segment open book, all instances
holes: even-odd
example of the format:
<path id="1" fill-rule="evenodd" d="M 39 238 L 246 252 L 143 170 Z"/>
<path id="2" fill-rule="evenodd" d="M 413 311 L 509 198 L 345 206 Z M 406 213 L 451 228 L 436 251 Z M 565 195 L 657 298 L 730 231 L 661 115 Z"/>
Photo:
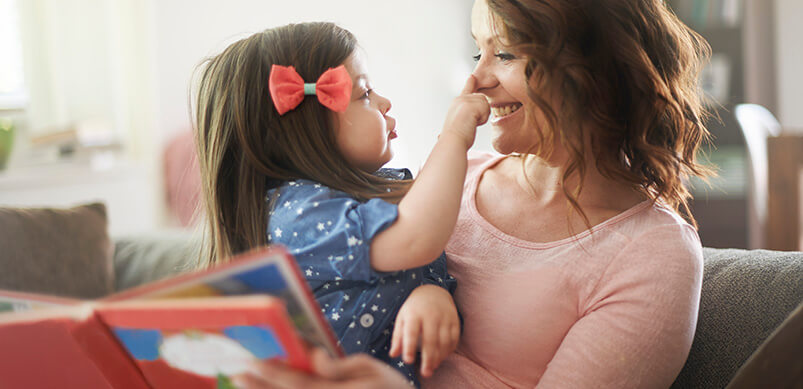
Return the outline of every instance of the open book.
<path id="1" fill-rule="evenodd" d="M 259 360 L 278 359 L 295 368 L 309 370 L 311 366 L 306 346 L 323 347 L 333 355 L 343 355 L 331 330 L 291 255 L 280 247 L 273 246 L 236 256 L 230 263 L 207 270 L 155 282 L 94 301 L 75 300 L 35 294 L 0 291 L 0 388 L 76 387 L 80 388 L 230 388 L 230 377 L 246 372 L 250 364 Z"/>

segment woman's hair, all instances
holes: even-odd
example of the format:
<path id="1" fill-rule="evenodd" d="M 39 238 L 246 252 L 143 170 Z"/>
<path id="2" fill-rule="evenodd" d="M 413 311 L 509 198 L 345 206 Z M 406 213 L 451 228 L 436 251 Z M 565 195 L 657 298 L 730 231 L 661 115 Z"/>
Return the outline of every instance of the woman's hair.
<path id="1" fill-rule="evenodd" d="M 342 65 L 358 46 L 352 33 L 330 23 L 300 23 L 266 30 L 232 44 L 220 54 L 204 61 L 199 68 L 195 121 L 207 233 L 202 266 L 226 260 L 232 255 L 267 243 L 269 212 L 273 202 L 266 198 L 267 190 L 287 180 L 308 179 L 347 193 L 361 200 L 378 197 L 397 202 L 409 186 L 410 181 L 393 181 L 377 177 L 349 165 L 337 147 L 334 129 L 334 114 L 312 97 L 308 97 L 296 108 L 280 117 L 271 100 L 268 84 L 271 65 L 293 66 L 305 81 L 314 82 L 325 70 Z"/>
<path id="2" fill-rule="evenodd" d="M 528 81 L 527 93 L 534 103 L 529 115 L 540 113 L 545 120 L 545 129 L 536 129 L 538 142 L 531 152 L 540 155 L 549 155 L 556 136 L 569 152 L 569 163 L 562 182 L 577 174 L 580 184 L 571 194 L 564 184 L 564 191 L 572 207 L 588 221 L 578 203 L 586 170 L 589 147 L 597 168 L 604 176 L 628 184 L 654 201 L 660 200 L 695 223 L 688 207 L 689 192 L 682 181 L 690 175 L 707 176 L 711 171 L 695 161 L 699 145 L 710 137 L 703 123 L 708 114 L 701 100 L 698 76 L 711 50 L 703 38 L 681 22 L 662 0 L 488 0 L 492 26 L 515 54 L 526 58 L 525 75 Z"/>

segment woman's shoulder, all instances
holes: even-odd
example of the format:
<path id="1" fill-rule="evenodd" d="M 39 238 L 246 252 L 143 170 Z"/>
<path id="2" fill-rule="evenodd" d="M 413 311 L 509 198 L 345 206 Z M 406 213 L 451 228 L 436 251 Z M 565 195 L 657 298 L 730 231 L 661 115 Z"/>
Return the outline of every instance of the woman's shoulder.
<path id="1" fill-rule="evenodd" d="M 676 238 L 681 238 L 685 241 L 693 243 L 699 244 L 699 238 L 695 227 L 694 227 L 674 210 L 659 201 L 653 202 L 649 200 L 644 201 L 625 212 L 625 213 L 616 227 L 618 233 L 627 236 L 628 240 L 635 241 L 642 240 L 642 237 L 659 233 L 666 235 L 672 236 L 666 244 L 672 244 Z M 653 243 L 664 243 L 664 240 L 660 240 Z"/>
<path id="2" fill-rule="evenodd" d="M 677 234 L 682 235 L 692 235 L 694 239 L 699 243 L 699 238 L 695 227 L 694 227 L 677 212 L 661 202 L 655 202 L 650 205 L 643 214 L 640 221 L 642 225 L 641 230 L 645 233 L 656 230 L 673 231 Z"/>
<path id="3" fill-rule="evenodd" d="M 469 151 L 468 156 L 468 175 L 476 174 L 495 162 L 504 157 L 505 156 L 497 153 L 483 151 Z"/>
<path id="4" fill-rule="evenodd" d="M 590 250 L 595 261 L 588 266 L 588 272 L 580 272 L 597 280 L 592 283 L 587 283 L 582 285 L 591 285 L 586 301 L 588 310 L 614 296 L 636 299 L 648 298 L 654 301 L 670 294 L 692 295 L 698 292 L 703 270 L 703 259 L 701 243 L 695 229 L 668 207 L 646 201 L 638 206 L 640 209 L 609 228 L 598 236 L 597 245 Z M 675 304 L 667 300 L 662 300 L 668 304 Z"/>
<path id="5" fill-rule="evenodd" d="M 617 235 L 624 238 L 618 245 L 621 247 L 619 256 L 633 258 L 639 256 L 646 262 L 655 262 L 657 266 L 665 266 L 667 260 L 687 262 L 687 265 L 697 268 L 702 260 L 702 246 L 697 230 L 676 212 L 669 207 L 658 202 L 654 203 L 648 201 L 638 206 L 640 209 L 625 220 L 616 227 Z"/>

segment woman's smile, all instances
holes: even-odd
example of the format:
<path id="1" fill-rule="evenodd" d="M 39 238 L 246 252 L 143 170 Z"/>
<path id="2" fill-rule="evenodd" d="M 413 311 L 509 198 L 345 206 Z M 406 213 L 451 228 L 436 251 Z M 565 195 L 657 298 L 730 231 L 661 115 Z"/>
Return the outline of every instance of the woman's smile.
<path id="1" fill-rule="evenodd" d="M 491 106 L 491 112 L 493 116 L 491 120 L 491 124 L 496 124 L 514 117 L 517 117 L 521 111 L 522 103 L 513 103 L 511 104 L 500 104 Z"/>

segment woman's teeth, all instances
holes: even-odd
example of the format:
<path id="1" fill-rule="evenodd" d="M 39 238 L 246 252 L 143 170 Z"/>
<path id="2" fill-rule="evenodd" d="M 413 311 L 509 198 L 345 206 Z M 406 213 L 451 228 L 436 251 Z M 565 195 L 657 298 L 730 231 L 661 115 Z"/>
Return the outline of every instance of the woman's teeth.
<path id="1" fill-rule="evenodd" d="M 519 109 L 522 105 L 518 103 L 513 104 L 499 107 L 491 107 L 491 111 L 494 117 L 503 117 L 511 114 Z"/>

